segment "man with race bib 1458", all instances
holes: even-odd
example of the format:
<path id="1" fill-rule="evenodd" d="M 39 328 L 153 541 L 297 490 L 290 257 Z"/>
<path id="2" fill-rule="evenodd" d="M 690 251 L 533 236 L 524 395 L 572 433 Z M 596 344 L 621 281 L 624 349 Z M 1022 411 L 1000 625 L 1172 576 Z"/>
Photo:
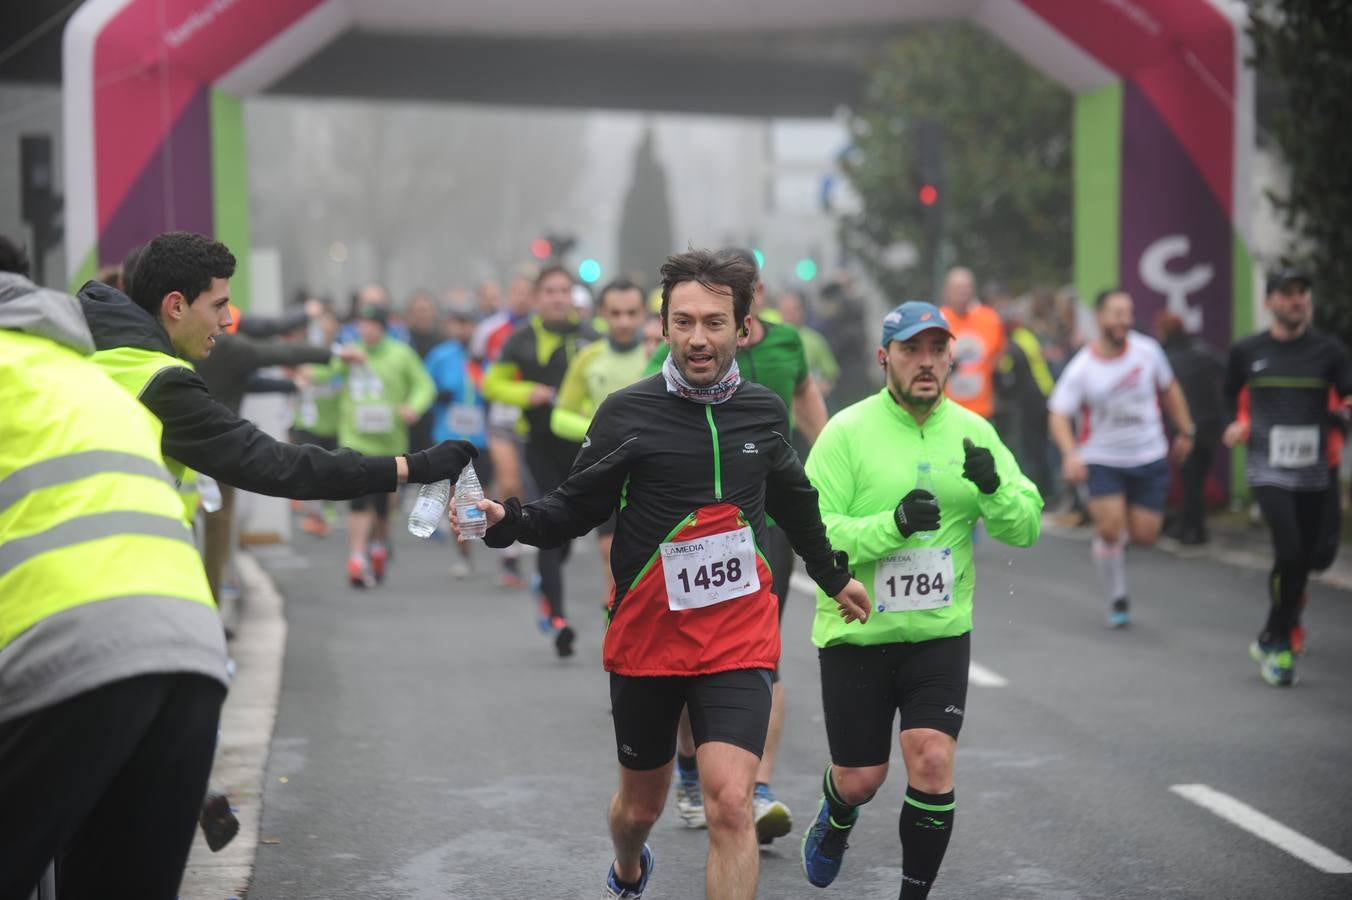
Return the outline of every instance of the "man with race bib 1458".
<path id="1" fill-rule="evenodd" d="M 1072 357 L 1049 397 L 1049 429 L 1063 456 L 1063 476 L 1069 485 L 1087 484 L 1090 513 L 1096 532 L 1090 549 L 1109 602 L 1108 625 L 1116 629 L 1129 625 L 1129 605 L 1125 573 L 1125 554 L 1128 541 L 1151 546 L 1159 536 L 1169 479 L 1168 456 L 1170 449 L 1159 410 L 1163 407 L 1177 430 L 1172 453 L 1180 464 L 1191 451 L 1196 431 L 1184 396 L 1161 347 L 1154 339 L 1134 331 L 1133 299 L 1123 290 L 1104 290 L 1095 300 L 1098 337 Z M 1072 434 L 1071 417 L 1082 416 L 1079 443 Z"/>
<path id="2" fill-rule="evenodd" d="M 770 675 L 780 656 L 777 604 L 771 589 L 771 574 L 763 556 L 767 514 L 773 515 L 805 562 L 808 574 L 838 603 L 845 619 L 868 618 L 867 593 L 826 539 L 814 492 L 788 440 L 788 409 L 772 391 L 741 379 L 735 358 L 738 340 L 747 330 L 757 267 L 732 253 L 694 250 L 669 258 L 663 268 L 662 312 L 671 352 L 662 372 L 611 393 L 598 408 L 568 478 L 541 499 L 528 504 L 480 501 L 490 525 L 485 542 L 498 547 L 517 539 L 546 547 L 568 540 L 617 515 L 611 562 L 615 585 L 602 656 L 609 679 L 621 785 L 610 806 L 609 824 L 616 856 L 602 896 L 630 900 L 641 897 L 653 870 L 653 854 L 645 842 L 664 805 L 672 774 L 678 719 L 687 705 L 694 733 L 709 836 L 707 896 L 721 900 L 748 900 L 755 895 L 760 854 L 753 822 L 753 787 L 770 717 Z"/>
<path id="3" fill-rule="evenodd" d="M 908 781 L 899 818 L 903 900 L 927 897 L 950 839 L 955 807 L 953 773 L 956 742 L 963 723 L 969 668 L 974 586 L 972 531 L 979 518 L 992 538 L 1020 548 L 1032 545 L 1039 535 L 1042 499 L 987 420 L 943 395 L 953 364 L 953 336 L 939 310 L 928 302 L 904 302 L 884 318 L 878 360 L 887 377 L 884 390 L 839 412 L 822 431 L 805 464 L 832 544 L 846 552 L 870 595 L 873 613 L 866 622 L 846 623 L 832 613 L 833 603 L 819 594 L 812 635 L 819 652 L 824 713 L 831 758 L 816 819 L 804 835 L 800 857 L 809 882 L 823 888 L 835 880 L 861 806 L 872 799 L 888 774 L 895 716 L 900 712 L 900 744 Z"/>
<path id="4" fill-rule="evenodd" d="M 1272 321 L 1270 328 L 1234 344 L 1228 361 L 1225 390 L 1233 414 L 1244 389 L 1248 392 L 1249 422 L 1237 420 L 1228 426 L 1222 438 L 1228 447 L 1247 441 L 1246 480 L 1270 528 L 1275 557 L 1268 584 L 1270 604 L 1266 623 L 1249 650 L 1264 680 L 1276 687 L 1295 684 L 1293 631 L 1299 622 L 1302 599 L 1310 571 L 1330 565 L 1337 543 L 1328 539 L 1328 532 L 1336 526 L 1336 517 L 1328 515 L 1329 483 L 1336 475 L 1325 458 L 1331 430 L 1328 408 L 1330 390 L 1344 398 L 1352 394 L 1352 360 L 1341 341 L 1310 328 L 1311 300 L 1309 276 L 1297 270 L 1282 270 L 1268 277 L 1266 302 Z"/>

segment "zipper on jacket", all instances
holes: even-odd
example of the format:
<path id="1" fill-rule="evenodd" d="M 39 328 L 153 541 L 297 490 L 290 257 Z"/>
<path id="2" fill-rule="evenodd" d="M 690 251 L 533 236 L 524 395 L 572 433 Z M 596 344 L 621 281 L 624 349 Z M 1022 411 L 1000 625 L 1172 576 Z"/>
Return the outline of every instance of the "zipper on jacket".
<path id="1" fill-rule="evenodd" d="M 723 498 L 721 480 L 721 456 L 718 435 L 712 412 L 712 405 L 705 405 L 706 415 L 711 434 L 714 456 L 714 485 L 715 499 L 721 501 Z"/>

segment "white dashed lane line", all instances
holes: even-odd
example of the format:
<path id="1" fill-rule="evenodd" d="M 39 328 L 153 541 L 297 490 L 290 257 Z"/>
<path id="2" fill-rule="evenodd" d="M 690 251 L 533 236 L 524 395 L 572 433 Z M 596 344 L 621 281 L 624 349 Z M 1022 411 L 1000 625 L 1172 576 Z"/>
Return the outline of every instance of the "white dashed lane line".
<path id="1" fill-rule="evenodd" d="M 1262 839 L 1319 870 L 1331 874 L 1352 874 L 1352 862 L 1233 797 L 1203 784 L 1180 784 L 1170 787 L 1170 791 L 1204 808 L 1225 820 Z"/>
<path id="2" fill-rule="evenodd" d="M 1005 687 L 1009 684 L 1007 679 L 991 670 L 975 662 L 970 662 L 969 679 L 970 684 L 981 687 Z M 802 574 L 794 574 L 790 579 L 791 588 L 815 597 L 816 585 L 810 578 Z"/>

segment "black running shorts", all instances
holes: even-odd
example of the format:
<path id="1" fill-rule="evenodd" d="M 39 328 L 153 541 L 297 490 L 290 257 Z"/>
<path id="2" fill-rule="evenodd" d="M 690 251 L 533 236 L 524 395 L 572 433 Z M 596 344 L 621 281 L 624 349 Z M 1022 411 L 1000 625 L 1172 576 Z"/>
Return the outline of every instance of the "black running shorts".
<path id="1" fill-rule="evenodd" d="M 970 633 L 959 636 L 912 643 L 897 643 L 867 646 L 844 644 L 819 649 L 819 654 L 825 722 L 832 763 L 849 768 L 887 764 L 891 754 L 894 716 L 900 711 L 900 731 L 917 728 L 932 728 L 957 738 L 963 722 L 970 656 Z"/>
<path id="2" fill-rule="evenodd" d="M 706 675 L 649 677 L 610 675 L 612 709 L 618 760 L 626 769 L 651 770 L 669 763 L 675 754 L 678 724 L 683 706 L 688 706 L 695 746 L 712 741 L 732 744 L 760 756 L 764 748 L 770 713 L 770 672 L 766 669 L 742 669 Z"/>
<path id="3" fill-rule="evenodd" d="M 389 513 L 390 495 L 386 493 L 378 493 L 349 499 L 349 509 L 354 512 L 363 512 L 371 509 L 376 513 L 377 517 L 382 519 L 387 518 Z"/>

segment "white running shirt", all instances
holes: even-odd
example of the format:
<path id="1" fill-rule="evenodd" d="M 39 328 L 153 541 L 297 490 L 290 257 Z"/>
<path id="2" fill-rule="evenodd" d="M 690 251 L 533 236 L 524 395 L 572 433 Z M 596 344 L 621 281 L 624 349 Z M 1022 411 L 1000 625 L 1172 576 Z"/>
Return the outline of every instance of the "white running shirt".
<path id="1" fill-rule="evenodd" d="M 1067 366 L 1049 398 L 1048 407 L 1051 411 L 1068 417 L 1081 416 L 1079 443 L 1083 462 L 1122 468 L 1135 467 L 1156 461 L 1166 456 L 1168 448 L 1162 421 L 1158 395 L 1174 381 L 1174 374 L 1161 347 L 1154 339 L 1133 331 L 1129 333 L 1125 351 L 1117 357 L 1103 358 L 1090 344 L 1080 349 Z"/>

